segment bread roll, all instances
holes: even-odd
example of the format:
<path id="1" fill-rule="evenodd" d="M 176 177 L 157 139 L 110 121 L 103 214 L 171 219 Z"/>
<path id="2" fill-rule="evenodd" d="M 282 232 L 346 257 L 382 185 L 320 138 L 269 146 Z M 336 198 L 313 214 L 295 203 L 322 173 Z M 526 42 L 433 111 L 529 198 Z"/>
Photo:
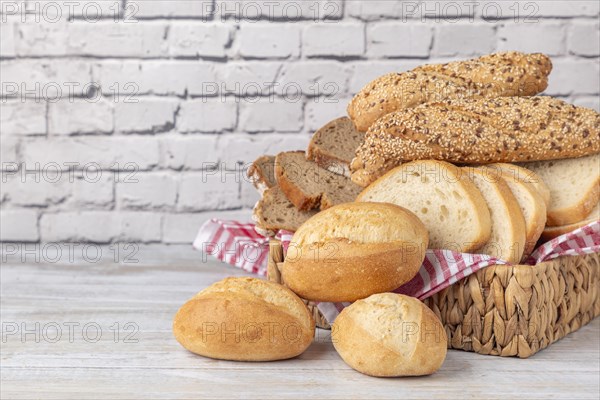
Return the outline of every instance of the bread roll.
<path id="1" fill-rule="evenodd" d="M 328 209 L 312 217 L 297 230 L 292 239 L 281 271 L 283 280 L 293 291 L 303 298 L 316 301 L 347 302 L 367 297 L 372 294 L 393 290 L 412 279 L 417 273 L 423 260 L 428 241 L 428 233 L 422 222 L 411 212 L 401 207 L 390 204 L 378 203 L 346 203 Z"/>
<path id="2" fill-rule="evenodd" d="M 366 299 L 360 300 L 345 308 L 336 319 L 332 327 L 332 340 L 335 348 L 345 362 L 354 369 L 364 374 L 380 377 L 431 375 L 441 367 L 447 352 L 447 337 L 443 326 L 437 316 L 418 299 L 403 295 L 391 293 L 374 294 Z"/>
<path id="3" fill-rule="evenodd" d="M 464 98 L 476 98 L 510 96 L 530 96 L 540 93 L 547 87 L 549 74 L 552 68 L 551 60 L 541 53 L 529 54 L 514 52 L 505 52 L 488 55 L 475 59 L 439 64 L 424 65 L 403 73 L 391 73 L 376 79 L 368 84 L 352 99 L 347 111 L 359 131 L 365 131 L 379 118 L 389 113 L 417 106 L 424 103 Z"/>
<path id="4" fill-rule="evenodd" d="M 418 107 L 388 114 L 378 120 L 369 129 L 351 164 L 352 180 L 359 185 L 366 186 L 389 170 L 404 162 L 422 159 L 435 159 L 454 163 L 483 164 L 507 162 L 550 160 L 584 156 L 600 152 L 600 114 L 590 109 L 574 106 L 557 99 L 542 97 L 508 97 L 491 99 L 455 101 L 425 104 Z"/>
<path id="5" fill-rule="evenodd" d="M 219 359 L 243 361 L 265 361 L 285 359 L 297 356 L 306 350 L 314 336 L 315 323 L 304 303 L 293 292 L 279 284 L 254 278 L 240 277 L 225 279 L 212 285 L 200 292 L 182 306 L 174 317 L 173 330 L 176 339 L 183 347 L 192 352 L 204 356 Z"/>

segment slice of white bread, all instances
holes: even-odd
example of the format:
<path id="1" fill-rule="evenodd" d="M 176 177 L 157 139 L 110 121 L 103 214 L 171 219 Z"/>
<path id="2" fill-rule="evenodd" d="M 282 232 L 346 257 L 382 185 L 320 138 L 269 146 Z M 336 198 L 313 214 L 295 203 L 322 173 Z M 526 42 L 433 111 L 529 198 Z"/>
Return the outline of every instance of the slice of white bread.
<path id="1" fill-rule="evenodd" d="M 551 196 L 549 188 L 544 181 L 538 174 L 531 170 L 514 164 L 506 163 L 494 163 L 494 164 L 485 165 L 492 168 L 498 168 L 513 175 L 517 179 L 525 183 L 532 185 L 542 196 L 547 207 L 550 207 L 550 200 Z"/>
<path id="2" fill-rule="evenodd" d="M 294 232 L 306 221 L 312 216 L 316 214 L 317 210 L 311 211 L 298 211 L 294 205 L 288 200 L 278 186 L 267 189 L 263 194 L 263 197 L 257 203 L 254 208 L 252 217 L 256 225 L 256 231 L 265 236 L 274 236 L 276 232 L 282 229 Z"/>
<path id="3" fill-rule="evenodd" d="M 598 202 L 600 198 L 600 153 L 585 157 L 559 160 L 524 163 L 520 165 L 537 173 L 549 186 L 551 195 L 547 221 L 547 226 L 560 226 L 582 221 L 587 217 Z"/>
<path id="4" fill-rule="evenodd" d="M 317 208 L 323 210 L 335 205 L 354 201 L 362 188 L 355 184 L 348 178 L 331 172 L 306 159 L 304 152 L 299 151 L 293 152 L 284 152 L 277 155 L 275 162 L 275 176 L 278 184 L 284 194 L 299 210 L 309 210 Z"/>
<path id="5" fill-rule="evenodd" d="M 387 202 L 405 207 L 417 215 L 428 229 L 430 236 L 430 248 L 453 250 L 459 252 L 472 252 L 480 248 L 491 238 L 491 222 L 489 210 L 483 196 L 466 174 L 462 173 L 461 169 L 449 163 L 431 160 L 422 160 L 407 163 L 393 169 L 368 186 L 358 197 L 357 201 L 370 202 Z"/>
<path id="6" fill-rule="evenodd" d="M 355 151 L 364 142 L 365 133 L 357 131 L 352 121 L 347 117 L 341 117 L 330 122 L 315 132 L 309 144 L 306 155 L 307 159 L 313 161 L 323 168 L 340 175 L 350 177 L 349 165 L 355 155 Z"/>
<path id="7" fill-rule="evenodd" d="M 481 168 L 487 168 L 491 177 L 496 175 L 502 177 L 508 185 L 519 205 L 525 219 L 526 233 L 526 239 L 525 248 L 523 254 L 523 259 L 530 255 L 534 248 L 546 224 L 546 206 L 542 195 L 530 184 L 518 179 L 512 174 L 499 169 L 483 167 Z"/>
<path id="8" fill-rule="evenodd" d="M 490 176 L 487 169 L 483 168 L 463 167 L 463 171 L 467 174 L 482 194 L 487 203 L 491 218 L 491 236 L 489 241 L 475 252 L 481 254 L 487 254 L 510 263 L 517 263 L 521 261 L 526 243 L 526 230 L 524 217 L 518 202 L 505 181 L 496 175 Z"/>
<path id="9" fill-rule="evenodd" d="M 571 232 L 576 229 L 580 228 L 593 222 L 600 220 L 600 203 L 595 206 L 595 207 L 589 215 L 582 221 L 566 225 L 560 226 L 551 227 L 547 226 L 544 230 L 541 237 L 545 242 L 555 238 L 561 235 Z"/>
<path id="10" fill-rule="evenodd" d="M 260 194 L 262 195 L 266 189 L 273 187 L 277 185 L 275 178 L 274 170 L 275 156 L 263 155 L 255 160 L 250 166 L 247 171 L 247 175 Z"/>

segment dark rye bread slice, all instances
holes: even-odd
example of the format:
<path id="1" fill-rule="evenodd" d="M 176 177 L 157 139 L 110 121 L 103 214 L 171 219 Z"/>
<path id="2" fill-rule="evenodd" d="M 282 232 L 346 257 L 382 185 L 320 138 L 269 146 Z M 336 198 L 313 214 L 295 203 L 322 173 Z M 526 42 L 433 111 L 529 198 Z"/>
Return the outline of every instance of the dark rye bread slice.
<path id="1" fill-rule="evenodd" d="M 342 117 L 331 121 L 315 132 L 309 144 L 306 155 L 307 159 L 313 161 L 321 167 L 340 175 L 350 178 L 350 164 L 355 155 L 356 149 L 363 143 L 364 139 L 365 133 L 357 131 L 351 119 L 347 117 Z"/>
<path id="2" fill-rule="evenodd" d="M 248 169 L 247 174 L 253 184 L 262 195 L 266 190 L 277 185 L 275 178 L 274 171 L 275 156 L 267 155 L 263 155 L 255 160 Z"/>
<path id="3" fill-rule="evenodd" d="M 281 229 L 294 232 L 306 221 L 318 212 L 316 210 L 306 211 L 299 211 L 285 196 L 278 186 L 274 186 L 265 190 L 262 199 L 258 201 L 254 208 L 252 217 L 256 225 L 256 231 L 265 236 L 273 236 Z"/>
<path id="4" fill-rule="evenodd" d="M 306 159 L 305 153 L 301 151 L 284 152 L 277 155 L 275 163 L 275 174 L 278 185 L 289 200 L 300 210 L 309 210 L 317 208 L 323 210 L 338 204 L 354 201 L 362 189 L 359 186 L 351 182 L 349 178 L 331 172 L 320 167 L 315 163 Z"/>

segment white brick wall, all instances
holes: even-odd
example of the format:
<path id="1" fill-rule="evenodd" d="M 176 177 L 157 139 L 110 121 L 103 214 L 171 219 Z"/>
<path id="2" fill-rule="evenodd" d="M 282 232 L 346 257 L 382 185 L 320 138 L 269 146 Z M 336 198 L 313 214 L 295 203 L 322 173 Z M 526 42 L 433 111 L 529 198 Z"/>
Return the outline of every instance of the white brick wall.
<path id="1" fill-rule="evenodd" d="M 305 148 L 312 132 L 331 119 L 344 114 L 347 102 L 362 86 L 383 73 L 408 70 L 424 62 L 439 62 L 507 49 L 545 52 L 553 56 L 554 68 L 547 93 L 598 110 L 600 80 L 599 7 L 597 1 L 461 1 L 255 0 L 85 0 L 75 4 L 72 16 L 68 12 L 73 3 L 59 1 L 61 15 L 44 13 L 44 0 L 2 1 L 0 13 L 0 67 L 1 71 L 0 156 L 2 175 L 0 193 L 1 241 L 34 242 L 60 241 L 190 243 L 200 224 L 212 216 L 248 220 L 257 195 L 244 175 L 244 167 L 260 154 Z"/>

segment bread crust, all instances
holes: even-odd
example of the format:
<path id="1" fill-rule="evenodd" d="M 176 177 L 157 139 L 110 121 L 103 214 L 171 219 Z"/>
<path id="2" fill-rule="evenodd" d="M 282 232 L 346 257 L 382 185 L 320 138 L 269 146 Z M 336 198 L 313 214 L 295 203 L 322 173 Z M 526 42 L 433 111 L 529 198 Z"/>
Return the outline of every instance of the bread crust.
<path id="1" fill-rule="evenodd" d="M 600 215 L 599 208 L 600 204 L 596 204 L 596 205 L 592 211 L 584 220 L 569 224 L 561 226 L 546 226 L 540 238 L 544 241 L 548 241 L 564 234 L 566 234 L 600 219 Z"/>
<path id="2" fill-rule="evenodd" d="M 261 167 L 262 163 L 269 163 L 274 164 L 275 158 L 274 156 L 267 155 L 263 155 L 256 159 L 250 166 L 247 171 L 247 175 L 259 193 L 262 195 L 265 191 L 273 186 L 272 184 Z"/>
<path id="3" fill-rule="evenodd" d="M 533 171 L 517 165 L 508 163 L 495 163 L 488 165 L 489 167 L 496 168 L 496 167 L 514 175 L 518 179 L 523 182 L 532 185 L 541 195 L 547 207 L 550 205 L 550 189 L 539 175 Z"/>
<path id="4" fill-rule="evenodd" d="M 600 199 L 600 176 L 582 196 L 582 201 L 574 206 L 560 209 L 549 209 L 547 213 L 547 220 L 546 224 L 549 226 L 560 226 L 567 225 L 581 221 L 589 215 L 597 204 Z"/>
<path id="5" fill-rule="evenodd" d="M 267 214 L 267 204 L 273 202 L 273 198 L 278 194 L 275 193 L 282 190 L 276 186 L 266 190 L 263 194 L 262 198 L 257 202 L 253 209 L 252 218 L 256 225 L 255 227 L 256 231 L 264 236 L 274 236 L 276 232 L 283 229 L 292 232 L 299 228 L 300 225 L 293 224 L 288 221 L 282 220 L 281 221 L 271 218 Z M 312 215 L 316 214 L 317 210 L 299 211 L 294 209 L 304 221 L 309 219 Z"/>
<path id="6" fill-rule="evenodd" d="M 541 53 L 527 54 L 516 52 L 505 52 L 484 56 L 479 58 L 442 64 L 424 65 L 407 72 L 387 74 L 369 83 L 353 98 L 348 107 L 348 114 L 359 131 L 366 131 L 376 120 L 389 113 L 431 102 L 462 98 L 475 98 L 513 96 L 531 96 L 539 93 L 546 89 L 548 82 L 547 78 L 552 68 L 551 60 Z"/>
<path id="7" fill-rule="evenodd" d="M 443 326 L 435 314 L 417 299 L 395 293 L 385 293 L 372 296 L 364 300 L 360 300 L 345 308 L 336 319 L 332 327 L 332 340 L 336 350 L 347 364 L 356 370 L 367 375 L 379 377 L 412 376 L 429 375 L 438 370 L 444 362 L 447 351 L 447 336 Z M 375 325 L 368 320 L 370 314 L 380 313 Z M 381 313 L 381 308 L 390 307 L 389 313 Z M 379 299 L 383 299 L 382 304 L 375 303 Z M 394 301 L 398 304 L 394 308 Z"/>
<path id="8" fill-rule="evenodd" d="M 314 336 L 315 322 L 303 302 L 290 290 L 278 284 L 254 278 L 229 278 L 212 285 L 196 295 L 181 307 L 174 318 L 173 331 L 178 342 L 189 351 L 210 358 L 241 361 L 267 361 L 291 358 L 301 354 L 310 344 Z"/>
<path id="9" fill-rule="evenodd" d="M 574 106 L 557 99 L 541 96 L 537 97 L 509 97 L 490 99 L 476 99 L 425 104 L 418 107 L 385 115 L 370 127 L 365 138 L 365 143 L 357 149 L 357 153 L 351 164 L 352 181 L 361 186 L 366 186 L 391 169 L 404 162 L 421 159 L 433 159 L 456 163 L 475 164 L 545 160 L 580 157 L 600 153 L 600 115 L 593 110 Z"/>

